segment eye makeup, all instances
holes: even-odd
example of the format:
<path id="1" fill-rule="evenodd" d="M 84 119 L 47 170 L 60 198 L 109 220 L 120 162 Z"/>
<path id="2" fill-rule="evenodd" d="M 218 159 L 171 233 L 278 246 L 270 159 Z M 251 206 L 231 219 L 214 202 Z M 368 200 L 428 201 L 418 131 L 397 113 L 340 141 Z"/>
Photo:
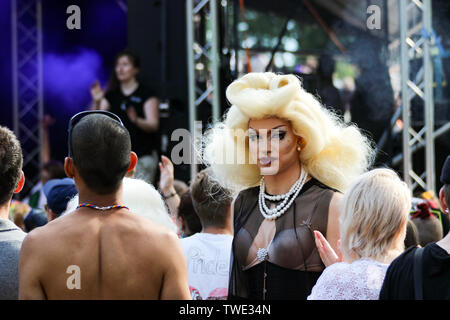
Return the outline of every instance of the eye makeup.
<path id="1" fill-rule="evenodd" d="M 269 134 L 270 132 L 270 139 L 276 139 L 283 140 L 286 136 L 287 132 L 288 131 L 279 129 L 281 126 L 274 128 L 267 131 Z M 252 128 L 249 128 L 248 132 L 249 140 L 251 141 L 255 141 L 259 139 L 260 137 L 259 132 L 256 130 Z M 263 129 L 261 130 L 265 130 L 267 129 Z"/>
<path id="2" fill-rule="evenodd" d="M 259 137 L 259 135 L 256 130 L 250 129 L 248 132 L 248 136 L 250 141 L 256 141 Z"/>
<path id="3" fill-rule="evenodd" d="M 276 133 L 271 135 L 271 139 L 279 138 L 277 139 L 282 140 L 286 137 L 287 131 L 279 130 L 277 130 Z"/>

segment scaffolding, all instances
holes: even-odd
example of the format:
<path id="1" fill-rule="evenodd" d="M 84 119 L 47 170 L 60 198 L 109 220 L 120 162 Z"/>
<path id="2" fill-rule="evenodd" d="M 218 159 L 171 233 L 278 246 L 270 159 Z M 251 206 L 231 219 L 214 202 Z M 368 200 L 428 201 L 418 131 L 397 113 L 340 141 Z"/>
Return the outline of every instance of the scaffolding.
<path id="1" fill-rule="evenodd" d="M 40 0 L 12 0 L 11 18 L 12 32 L 12 76 L 13 98 L 13 129 L 21 144 L 24 158 L 23 169 L 27 176 L 25 190 L 28 190 L 39 181 L 42 164 L 41 148 L 43 140 L 42 130 L 40 124 L 43 117 L 43 94 L 42 63 L 42 8 Z"/>
<path id="2" fill-rule="evenodd" d="M 435 123 L 434 109 L 432 49 L 434 42 L 432 26 L 432 5 L 431 0 L 399 0 L 401 78 L 402 108 L 403 131 L 402 144 L 402 153 L 393 158 L 393 164 L 403 161 L 403 168 L 404 180 L 413 192 L 419 186 L 426 190 L 435 191 L 436 180 L 435 173 L 435 139 L 449 129 L 449 123 L 445 124 L 438 128 Z M 413 97 L 419 97 L 423 103 L 423 110 L 420 128 L 413 126 L 410 107 Z M 414 172 L 412 154 L 425 146 L 425 170 L 421 174 Z M 411 72 L 410 68 L 412 61 L 421 63 L 417 72 Z"/>
<path id="3" fill-rule="evenodd" d="M 195 144 L 197 135 L 202 130 L 197 121 L 197 107 L 206 100 L 212 106 L 212 112 L 213 122 L 219 121 L 220 115 L 220 95 L 219 72 L 219 59 L 218 38 L 219 34 L 218 15 L 218 4 L 217 0 L 186 0 L 186 7 L 187 57 L 188 79 L 189 130 Z M 197 172 L 196 159 L 195 152 L 191 152 L 191 178 L 192 180 Z M 209 20 L 209 27 L 203 25 Z"/>
<path id="4" fill-rule="evenodd" d="M 400 115 L 404 124 L 402 153 L 393 157 L 393 165 L 403 162 L 404 179 L 413 191 L 419 186 L 427 190 L 434 190 L 436 185 L 435 168 L 435 154 L 434 145 L 435 139 L 450 129 L 450 123 L 445 123 L 440 126 L 435 124 L 433 88 L 433 56 L 431 52 L 434 39 L 432 27 L 432 13 L 431 0 L 397 0 L 399 5 L 402 109 Z M 24 156 L 24 171 L 29 173 L 26 188 L 38 182 L 40 169 L 42 165 L 41 147 L 43 138 L 40 122 L 43 118 L 42 42 L 42 23 L 41 0 L 12 0 L 12 74 L 13 96 L 13 128 L 22 145 Z M 219 21 L 218 17 L 220 6 L 226 6 L 227 1 L 209 0 L 186 0 L 186 16 L 187 50 L 189 118 L 189 131 L 194 134 L 199 132 L 197 113 L 199 105 L 206 101 L 211 106 L 213 122 L 220 120 L 220 101 L 221 91 L 219 77 Z M 421 129 L 413 126 L 410 107 L 413 97 L 419 97 L 423 102 L 423 119 Z M 423 173 L 414 173 L 412 155 L 422 148 L 425 148 L 426 165 Z M 191 152 L 191 178 L 196 174 L 197 169 L 194 152 Z M 417 72 L 412 72 L 411 64 L 418 61 L 422 62 Z M 118 4 L 125 10 L 124 1 L 117 0 Z"/>

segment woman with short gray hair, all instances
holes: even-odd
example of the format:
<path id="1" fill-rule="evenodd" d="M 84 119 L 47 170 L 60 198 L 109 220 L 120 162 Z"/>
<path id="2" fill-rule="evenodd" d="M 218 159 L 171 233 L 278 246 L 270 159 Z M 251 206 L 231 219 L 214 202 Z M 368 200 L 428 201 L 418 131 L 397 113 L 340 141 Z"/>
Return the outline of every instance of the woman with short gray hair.
<path id="1" fill-rule="evenodd" d="M 374 169 L 360 176 L 351 186 L 342 199 L 341 205 L 340 228 L 340 252 L 335 253 L 321 233 L 315 230 L 317 248 L 326 267 L 316 284 L 307 300 L 377 300 L 389 264 L 399 255 L 403 252 L 406 233 L 406 227 L 411 201 L 410 191 L 405 183 L 401 181 L 396 173 L 389 169 Z"/>

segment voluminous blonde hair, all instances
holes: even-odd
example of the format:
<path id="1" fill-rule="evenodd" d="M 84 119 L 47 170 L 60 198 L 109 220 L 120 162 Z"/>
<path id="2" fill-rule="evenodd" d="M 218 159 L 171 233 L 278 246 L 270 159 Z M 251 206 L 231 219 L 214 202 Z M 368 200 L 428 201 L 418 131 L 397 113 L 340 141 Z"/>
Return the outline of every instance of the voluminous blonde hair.
<path id="1" fill-rule="evenodd" d="M 388 252 L 392 250 L 402 251 L 403 247 L 396 248 L 396 245 L 402 246 L 406 232 L 406 225 L 411 205 L 411 193 L 407 186 L 394 171 L 385 168 L 372 170 L 362 175 L 354 181 L 341 200 L 340 225 L 340 248 L 344 257 L 371 258 L 378 260 L 386 260 Z"/>
<path id="2" fill-rule="evenodd" d="M 306 171 L 321 182 L 343 192 L 354 178 L 368 169 L 372 162 L 374 153 L 369 140 L 353 125 L 346 125 L 333 113 L 325 108 L 314 96 L 303 89 L 299 79 L 293 75 L 277 75 L 273 73 L 250 73 L 230 84 L 226 91 L 226 96 L 232 105 L 224 117 L 224 121 L 216 124 L 205 134 L 203 154 L 203 161 L 211 167 L 216 178 L 229 189 L 240 190 L 258 185 L 261 178 L 260 172 L 256 164 L 249 162 L 249 146 L 247 137 L 244 143 L 239 143 L 241 138 L 235 131 L 247 132 L 249 119 L 259 119 L 274 117 L 287 120 L 291 123 L 294 133 L 303 138 L 303 147 L 300 153 L 299 160 Z M 245 162 L 225 162 L 219 157 L 229 154 L 245 157 Z"/>

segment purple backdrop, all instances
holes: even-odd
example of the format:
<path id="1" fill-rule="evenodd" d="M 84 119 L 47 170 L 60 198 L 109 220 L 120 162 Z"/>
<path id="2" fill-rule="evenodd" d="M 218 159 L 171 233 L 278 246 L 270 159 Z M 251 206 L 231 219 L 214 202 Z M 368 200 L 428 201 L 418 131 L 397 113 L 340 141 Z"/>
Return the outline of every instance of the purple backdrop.
<path id="1" fill-rule="evenodd" d="M 107 0 L 90 1 L 86 0 L 47 0 L 42 2 L 43 22 L 43 70 L 44 92 L 44 112 L 54 117 L 57 121 L 50 129 L 52 157 L 57 160 L 63 160 L 66 153 L 67 123 L 72 115 L 87 108 L 91 101 L 89 87 L 97 78 L 104 86 L 109 76 L 115 55 L 127 46 L 127 15 L 115 1 Z M 12 127 L 11 51 L 11 0 L 0 1 L 0 124 Z M 77 4 L 81 10 L 81 30 L 69 30 L 66 26 L 66 21 L 69 16 L 66 12 L 67 6 Z"/>

